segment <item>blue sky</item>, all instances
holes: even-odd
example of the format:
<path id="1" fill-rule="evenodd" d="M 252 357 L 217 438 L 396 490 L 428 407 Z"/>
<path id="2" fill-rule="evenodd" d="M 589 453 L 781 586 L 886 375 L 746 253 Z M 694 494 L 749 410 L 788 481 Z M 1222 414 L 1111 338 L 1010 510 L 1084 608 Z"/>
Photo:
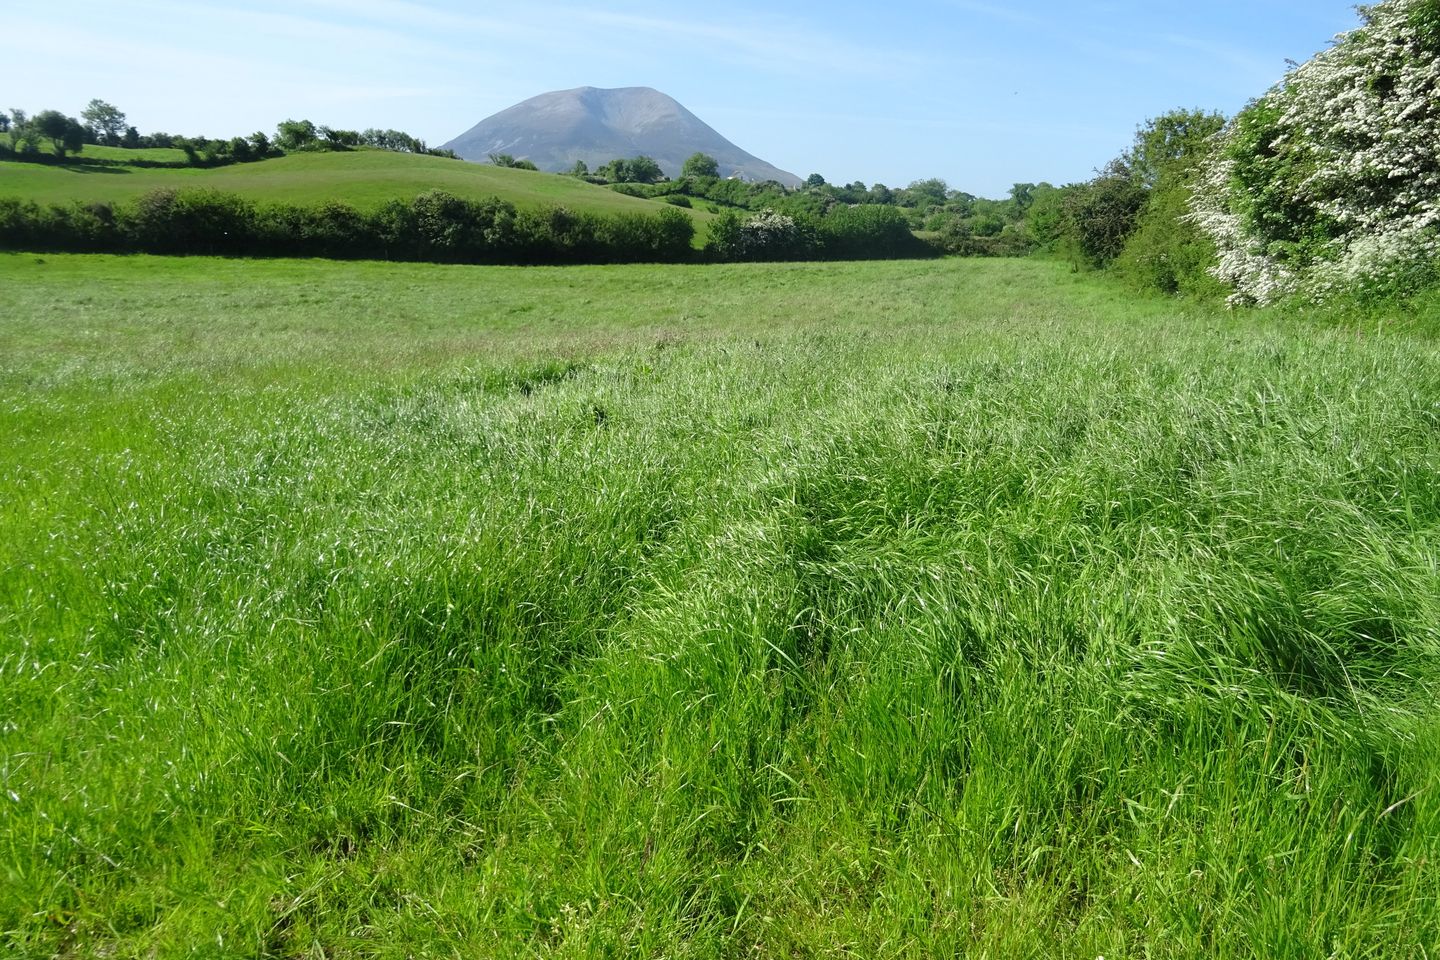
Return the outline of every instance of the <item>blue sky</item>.
<path id="1" fill-rule="evenodd" d="M 117 104 L 141 130 L 229 137 L 265 129 L 290 116 L 342 128 L 396 127 L 439 145 L 494 112 L 540 92 L 579 86 L 651 86 L 670 94 L 736 144 L 791 172 L 898 186 L 932 175 L 977 195 L 1002 196 L 1012 182 L 1082 180 L 1128 144 L 1138 122 L 1174 107 L 1200 107 L 1232 113 L 1283 76 L 1286 58 L 1303 61 L 1358 22 L 1351 3 L 1340 0 L 1110 0 L 1106 2 L 1039 0 L 909 0 L 783 4 L 740 1 L 694 5 L 624 2 L 600 4 L 520 0 L 502 4 L 465 4 L 443 0 L 244 0 L 223 4 L 166 0 L 6 0 L 0 31 L 7 38 L 0 93 L 5 106 L 78 113 L 93 96 Z"/>

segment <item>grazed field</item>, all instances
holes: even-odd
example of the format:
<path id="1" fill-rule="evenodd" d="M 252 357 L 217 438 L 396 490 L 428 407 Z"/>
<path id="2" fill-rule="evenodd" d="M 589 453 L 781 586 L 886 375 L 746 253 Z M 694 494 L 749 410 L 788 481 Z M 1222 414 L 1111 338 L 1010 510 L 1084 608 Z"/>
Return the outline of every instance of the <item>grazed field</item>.
<path id="1" fill-rule="evenodd" d="M 1138 301 L 1044 261 L 530 269 L 5 255 L 0 341 L 0 940 L 17 956 L 206 957 L 1415 957 L 1440 941 L 1440 483 L 1440 355 L 1430 338 Z"/>
<path id="2" fill-rule="evenodd" d="M 341 200 L 361 209 L 372 209 L 391 199 L 408 200 L 427 190 L 440 189 L 468 198 L 499 196 L 521 207 L 564 205 L 574 210 L 601 213 L 652 213 L 661 208 L 658 202 L 634 198 L 573 178 L 431 157 L 372 150 L 335 153 L 300 153 L 264 161 L 213 168 L 157 168 L 118 166 L 54 166 L 16 162 L 0 162 L 0 197 L 21 197 L 43 203 L 123 201 L 160 188 L 204 188 L 236 193 L 258 202 L 284 202 L 304 205 Z M 85 152 L 104 158 L 123 159 L 127 151 L 91 146 Z M 686 210 L 700 224 L 714 217 L 704 211 Z M 171 151 L 143 151 L 164 156 Z"/>

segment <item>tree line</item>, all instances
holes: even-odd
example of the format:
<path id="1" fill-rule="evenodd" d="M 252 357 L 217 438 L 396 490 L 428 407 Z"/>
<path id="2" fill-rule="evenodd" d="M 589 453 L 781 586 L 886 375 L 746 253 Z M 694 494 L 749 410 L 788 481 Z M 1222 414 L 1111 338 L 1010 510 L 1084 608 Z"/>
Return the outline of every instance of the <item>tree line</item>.
<path id="1" fill-rule="evenodd" d="M 345 130 L 316 124 L 308 120 L 284 120 L 272 135 L 261 131 L 225 139 L 177 135 L 161 132 L 141 134 L 118 107 L 94 98 L 77 119 L 50 108 L 31 115 L 19 107 L 0 112 L 0 158 L 38 162 L 73 162 L 86 146 L 93 145 L 131 149 L 179 149 L 186 155 L 183 163 L 132 157 L 120 162 L 133 166 L 218 166 L 269 159 L 298 151 L 340 151 L 369 148 L 458 159 L 452 151 L 429 147 L 423 140 L 394 129 Z M 83 163 L 106 162 L 83 158 Z"/>

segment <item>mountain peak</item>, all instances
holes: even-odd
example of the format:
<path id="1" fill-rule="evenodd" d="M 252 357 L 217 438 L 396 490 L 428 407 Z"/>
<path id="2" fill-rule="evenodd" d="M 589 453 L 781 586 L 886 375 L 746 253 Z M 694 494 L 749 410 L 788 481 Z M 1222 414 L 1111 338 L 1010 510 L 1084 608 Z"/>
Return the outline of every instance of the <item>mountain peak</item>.
<path id="1" fill-rule="evenodd" d="M 801 179 L 758 158 L 731 143 L 670 96 L 650 87 L 600 88 L 588 86 L 540 94 L 493 115 L 444 145 L 465 159 L 479 161 L 499 152 L 530 160 L 541 170 L 560 172 L 572 169 L 578 160 L 595 169 L 613 159 L 645 155 L 654 158 L 668 176 L 678 176 L 685 160 L 698 151 L 716 158 L 723 176 L 738 176 L 751 181 L 775 180 L 787 186 L 799 186 Z"/>

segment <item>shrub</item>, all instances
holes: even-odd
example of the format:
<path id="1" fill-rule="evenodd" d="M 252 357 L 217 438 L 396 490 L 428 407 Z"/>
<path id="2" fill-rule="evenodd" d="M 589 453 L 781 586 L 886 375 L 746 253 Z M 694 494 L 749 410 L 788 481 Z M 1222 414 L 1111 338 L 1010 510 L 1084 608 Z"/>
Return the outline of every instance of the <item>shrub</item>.
<path id="1" fill-rule="evenodd" d="M 1134 231 L 1114 264 L 1116 272 L 1137 286 L 1170 294 L 1201 297 L 1219 297 L 1224 287 L 1209 273 L 1216 261 L 1216 249 L 1213 242 L 1189 217 L 1190 188 L 1180 179 L 1164 179 L 1151 195 Z"/>
<path id="2" fill-rule="evenodd" d="M 1381 295 L 1412 293 L 1435 281 L 1440 253 L 1440 99 L 1434 95 L 1440 81 L 1440 4 L 1435 0 L 1388 0 L 1361 9 L 1365 24 L 1287 75 L 1284 82 L 1242 113 L 1223 134 L 1223 151 L 1198 182 L 1194 201 L 1195 221 L 1218 248 L 1215 275 L 1233 288 L 1235 302 L 1269 302 L 1293 293 L 1320 300 L 1363 289 Z"/>
<path id="3" fill-rule="evenodd" d="M 1072 238 L 1081 257 L 1092 267 L 1105 267 L 1119 256 L 1136 224 L 1146 200 L 1146 192 L 1132 177 L 1121 162 L 1111 163 L 1104 173 L 1067 197 L 1066 208 L 1067 234 Z"/>
<path id="4" fill-rule="evenodd" d="M 851 207 L 837 205 L 821 222 L 821 241 L 825 256 L 840 259 L 885 259 L 916 255 L 921 250 L 903 213 L 893 207 L 873 205 Z"/>
<path id="5" fill-rule="evenodd" d="M 120 216 L 121 229 L 132 246 L 149 252 L 172 253 L 232 254 L 250 252 L 256 248 L 256 210 L 251 202 L 239 196 L 212 190 L 186 190 L 160 189 L 143 195 Z"/>
<path id="6" fill-rule="evenodd" d="M 727 214 L 712 223 L 707 248 L 711 255 L 726 260 L 776 260 L 797 259 L 814 250 L 813 233 L 797 218 L 768 209 L 759 213 L 743 217 L 737 214 Z"/>

